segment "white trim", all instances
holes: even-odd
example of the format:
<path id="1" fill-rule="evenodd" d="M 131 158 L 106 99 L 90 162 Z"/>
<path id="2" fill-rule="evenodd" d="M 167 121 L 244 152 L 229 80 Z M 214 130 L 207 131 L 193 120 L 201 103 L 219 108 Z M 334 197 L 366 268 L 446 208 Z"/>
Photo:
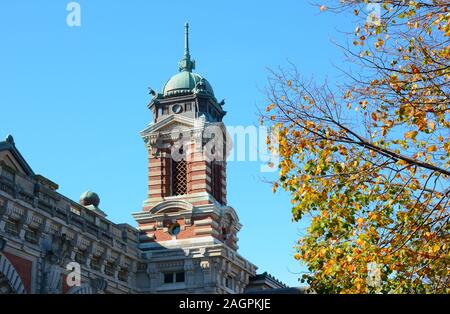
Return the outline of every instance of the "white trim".
<path id="1" fill-rule="evenodd" d="M 223 244 L 215 238 L 211 236 L 204 236 L 200 237 L 185 239 L 180 239 L 163 241 L 147 243 L 143 243 L 139 244 L 139 249 L 143 249 L 157 247 L 174 248 L 194 246 L 199 244 L 206 245 Z M 146 251 L 143 253 L 147 253 Z"/>

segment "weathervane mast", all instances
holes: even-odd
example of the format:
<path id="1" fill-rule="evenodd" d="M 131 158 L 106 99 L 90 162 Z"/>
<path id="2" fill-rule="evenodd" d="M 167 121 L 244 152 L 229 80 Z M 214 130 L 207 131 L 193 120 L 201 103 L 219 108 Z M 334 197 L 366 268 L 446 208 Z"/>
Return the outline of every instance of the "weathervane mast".
<path id="1" fill-rule="evenodd" d="M 191 59 L 189 49 L 189 24 L 186 22 L 184 26 L 185 30 L 184 38 L 185 40 L 184 55 L 180 62 L 179 63 L 179 70 L 181 71 L 185 71 L 192 72 L 192 71 L 195 67 L 195 61 Z"/>
<path id="2" fill-rule="evenodd" d="M 186 22 L 184 28 L 185 26 L 185 55 L 186 57 L 190 57 L 189 50 L 189 23 Z"/>

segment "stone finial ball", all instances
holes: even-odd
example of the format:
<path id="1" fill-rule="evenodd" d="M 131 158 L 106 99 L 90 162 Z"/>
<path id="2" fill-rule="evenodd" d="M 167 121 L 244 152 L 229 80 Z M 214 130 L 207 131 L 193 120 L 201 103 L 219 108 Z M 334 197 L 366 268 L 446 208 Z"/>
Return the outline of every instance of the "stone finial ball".
<path id="1" fill-rule="evenodd" d="M 88 191 L 82 194 L 80 198 L 80 204 L 84 206 L 87 206 L 92 205 L 96 207 L 98 207 L 99 203 L 100 203 L 100 199 L 98 195 L 94 192 Z"/>

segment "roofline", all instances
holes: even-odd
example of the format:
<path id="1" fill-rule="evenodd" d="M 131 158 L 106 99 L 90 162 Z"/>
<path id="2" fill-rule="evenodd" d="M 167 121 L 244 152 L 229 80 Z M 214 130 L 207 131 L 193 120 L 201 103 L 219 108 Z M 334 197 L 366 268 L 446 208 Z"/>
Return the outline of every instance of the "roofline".
<path id="1" fill-rule="evenodd" d="M 9 151 L 17 160 L 27 175 L 31 176 L 35 176 L 35 173 L 26 161 L 22 155 L 16 147 L 15 144 L 13 137 L 10 134 L 6 139 L 5 141 L 0 142 L 0 151 Z"/>
<path id="2" fill-rule="evenodd" d="M 255 281 L 253 282 L 260 281 L 266 281 L 271 284 L 277 286 L 281 286 L 285 288 L 289 288 L 289 286 L 279 280 L 270 274 L 266 272 L 258 274 L 257 274 L 251 278 L 251 281 Z"/>

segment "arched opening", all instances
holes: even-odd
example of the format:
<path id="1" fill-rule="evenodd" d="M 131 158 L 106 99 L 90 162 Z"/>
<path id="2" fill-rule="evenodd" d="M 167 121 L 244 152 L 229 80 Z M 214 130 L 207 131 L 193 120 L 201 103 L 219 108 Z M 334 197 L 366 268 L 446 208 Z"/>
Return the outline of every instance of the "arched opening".
<path id="1" fill-rule="evenodd" d="M 26 293 L 26 291 L 21 278 L 14 267 L 4 255 L 0 253 L 0 294 L 22 294 Z"/>
<path id="2" fill-rule="evenodd" d="M 9 281 L 3 273 L 0 273 L 0 295 L 3 294 L 15 294 L 15 292 L 12 287 Z"/>

